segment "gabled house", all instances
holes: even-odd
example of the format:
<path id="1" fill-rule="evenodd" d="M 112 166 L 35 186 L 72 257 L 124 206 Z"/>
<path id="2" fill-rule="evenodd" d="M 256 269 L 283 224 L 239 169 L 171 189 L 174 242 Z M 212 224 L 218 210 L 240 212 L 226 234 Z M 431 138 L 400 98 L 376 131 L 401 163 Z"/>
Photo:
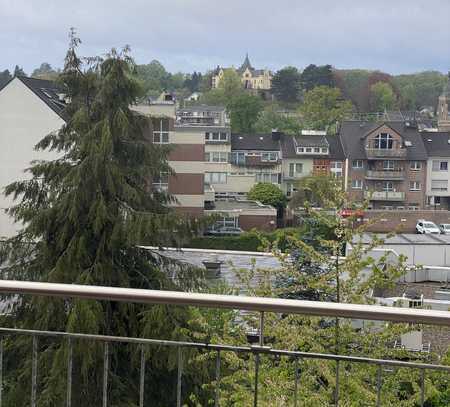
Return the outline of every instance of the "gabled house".
<path id="1" fill-rule="evenodd" d="M 346 121 L 341 125 L 340 136 L 346 159 L 346 188 L 352 201 L 361 202 L 368 198 L 371 209 L 422 209 L 425 205 L 425 193 L 427 153 L 417 127 L 412 123 L 400 121 L 384 122 L 380 123 L 359 121 Z"/>
<path id="2" fill-rule="evenodd" d="M 296 183 L 303 177 L 311 175 L 328 175 L 332 174 L 338 177 L 342 177 L 345 159 L 341 145 L 340 140 L 337 136 L 326 135 L 326 132 L 304 130 L 301 135 L 295 136 L 283 136 L 282 141 L 282 167 L 283 189 L 287 196 L 291 196 L 296 187 Z"/>
<path id="3" fill-rule="evenodd" d="M 59 88 L 52 81 L 23 77 L 15 77 L 0 89 L 0 222 L 0 238 L 11 237 L 20 229 L 20 225 L 14 224 L 11 218 L 5 213 L 5 209 L 13 204 L 10 198 L 6 198 L 3 194 L 4 187 L 12 182 L 26 178 L 25 169 L 30 166 L 31 161 L 41 159 L 51 159 L 56 158 L 56 153 L 35 151 L 34 146 L 45 136 L 52 132 L 60 129 L 64 123 L 64 109 L 65 105 L 64 96 Z"/>

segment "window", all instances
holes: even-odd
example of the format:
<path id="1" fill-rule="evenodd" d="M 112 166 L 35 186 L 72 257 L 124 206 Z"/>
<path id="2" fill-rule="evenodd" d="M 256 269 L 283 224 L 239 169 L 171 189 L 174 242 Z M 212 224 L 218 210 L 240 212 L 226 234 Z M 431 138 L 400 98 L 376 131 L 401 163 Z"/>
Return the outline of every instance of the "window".
<path id="1" fill-rule="evenodd" d="M 306 147 L 305 150 L 306 153 L 312 153 L 312 148 L 310 147 Z"/>
<path id="2" fill-rule="evenodd" d="M 228 161 L 228 153 L 226 152 L 208 152 L 206 153 L 205 154 L 205 161 L 208 162 L 223 163 L 227 163 Z"/>
<path id="3" fill-rule="evenodd" d="M 343 173 L 342 168 L 342 162 L 340 161 L 331 161 L 330 164 L 330 173 L 337 177 L 342 177 Z"/>
<path id="4" fill-rule="evenodd" d="M 318 147 L 315 147 L 314 149 L 314 153 L 320 153 L 321 151 L 322 150 Z"/>
<path id="5" fill-rule="evenodd" d="M 394 170 L 394 161 L 390 160 L 387 160 L 383 161 L 383 170 L 387 171 L 391 171 Z"/>
<path id="6" fill-rule="evenodd" d="M 238 227 L 238 219 L 237 217 L 223 216 L 223 217 L 216 221 L 214 225 L 214 228 L 230 227 L 235 228 L 233 227 Z"/>
<path id="7" fill-rule="evenodd" d="M 221 132 L 219 136 L 220 141 L 227 141 L 228 139 L 227 133 L 225 133 Z"/>
<path id="8" fill-rule="evenodd" d="M 422 166 L 422 163 L 418 161 L 412 161 L 410 164 L 410 169 L 413 171 L 417 171 L 421 170 Z"/>
<path id="9" fill-rule="evenodd" d="M 298 147 L 297 150 L 297 154 L 299 154 L 304 152 L 304 148 L 302 147 Z"/>
<path id="10" fill-rule="evenodd" d="M 228 140 L 228 136 L 227 133 L 223 132 L 206 132 L 205 135 L 205 139 L 206 141 L 219 142 L 223 142 Z"/>
<path id="11" fill-rule="evenodd" d="M 204 180 L 206 184 L 219 184 L 226 183 L 227 181 L 227 173 L 223 172 L 206 172 L 205 175 L 205 180 Z"/>
<path id="12" fill-rule="evenodd" d="M 383 181 L 383 191 L 393 191 L 393 182 L 389 181 L 385 181 L 384 183 Z"/>
<path id="13" fill-rule="evenodd" d="M 158 191 L 160 192 L 165 191 L 167 191 L 168 187 L 168 183 L 169 177 L 168 173 L 160 173 L 160 175 L 156 177 L 154 177 L 153 182 L 153 188 Z"/>
<path id="14" fill-rule="evenodd" d="M 392 149 L 393 147 L 393 139 L 391 135 L 386 133 L 380 133 L 382 134 L 378 134 L 375 138 L 374 148 L 377 149 Z"/>
<path id="15" fill-rule="evenodd" d="M 245 153 L 243 152 L 232 152 L 231 155 L 231 163 L 235 165 L 245 165 Z"/>
<path id="16" fill-rule="evenodd" d="M 276 152 L 266 152 L 261 154 L 261 161 L 277 161 L 278 159 L 278 153 Z"/>
<path id="17" fill-rule="evenodd" d="M 361 189 L 363 188 L 363 184 L 362 180 L 352 180 L 352 189 Z"/>
<path id="18" fill-rule="evenodd" d="M 420 191 L 421 189 L 421 183 L 417 181 L 410 181 L 410 191 Z"/>
<path id="19" fill-rule="evenodd" d="M 433 160 L 432 163 L 432 171 L 436 172 L 441 171 L 448 171 L 448 161 Z"/>
<path id="20" fill-rule="evenodd" d="M 321 153 L 324 154 L 328 154 L 328 148 L 324 147 L 326 148 L 321 148 Z"/>
<path id="21" fill-rule="evenodd" d="M 256 176 L 256 182 L 265 183 L 273 183 L 278 184 L 279 182 L 278 183 L 279 178 L 277 173 L 257 173 Z"/>
<path id="22" fill-rule="evenodd" d="M 169 143 L 169 119 L 153 119 L 152 121 L 153 133 L 153 142 L 157 144 L 165 144 Z"/>
<path id="23" fill-rule="evenodd" d="M 302 174 L 303 170 L 303 164 L 301 163 L 290 163 L 289 166 L 289 175 L 290 177 L 294 177 L 299 174 Z"/>
<path id="24" fill-rule="evenodd" d="M 353 160 L 352 163 L 352 168 L 355 169 L 362 169 L 363 167 L 363 161 L 361 160 Z"/>
<path id="25" fill-rule="evenodd" d="M 448 180 L 432 180 L 431 183 L 431 190 L 434 191 L 447 191 L 448 187 Z"/>

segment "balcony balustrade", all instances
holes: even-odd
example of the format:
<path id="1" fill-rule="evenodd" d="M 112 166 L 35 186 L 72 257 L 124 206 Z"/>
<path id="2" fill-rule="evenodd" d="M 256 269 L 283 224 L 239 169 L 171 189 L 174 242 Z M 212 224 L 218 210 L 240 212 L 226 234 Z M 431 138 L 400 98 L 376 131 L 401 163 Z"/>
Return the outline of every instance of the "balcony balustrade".
<path id="1" fill-rule="evenodd" d="M 365 178 L 369 180 L 404 180 L 405 178 L 405 172 L 402 170 L 368 170 L 366 173 Z"/>
<path id="2" fill-rule="evenodd" d="M 365 191 L 364 194 L 365 199 L 368 199 L 372 201 L 404 201 L 405 199 L 405 193 L 403 192 L 391 191 Z"/>
<path id="3" fill-rule="evenodd" d="M 264 354 L 274 359 L 283 357 L 291 361 L 295 373 L 292 389 L 287 390 L 294 401 L 293 406 L 298 406 L 298 394 L 301 384 L 301 364 L 312 359 L 336 362 L 336 373 L 334 391 L 335 405 L 338 406 L 340 398 L 339 385 L 341 380 L 345 380 L 345 368 L 339 364 L 356 363 L 377 366 L 377 373 L 374 379 L 377 391 L 376 405 L 380 407 L 383 387 L 383 371 L 387 369 L 406 368 L 420 371 L 420 384 L 418 397 L 423 407 L 425 400 L 426 388 L 425 371 L 439 371 L 450 374 L 450 366 L 391 359 L 379 359 L 357 356 L 315 353 L 271 348 L 264 343 L 264 319 L 265 313 L 297 314 L 327 317 L 428 324 L 450 327 L 450 312 L 409 308 L 399 308 L 383 306 L 349 304 L 242 296 L 203 294 L 111 287 L 107 287 L 0 280 L 0 293 L 14 295 L 33 295 L 66 298 L 73 298 L 154 304 L 164 304 L 168 306 L 184 306 L 231 309 L 258 312 L 260 316 L 259 321 L 259 329 L 255 331 L 258 338 L 258 344 L 250 346 L 242 346 L 156 339 L 150 339 L 75 333 L 33 330 L 0 327 L 0 406 L 2 402 L 2 380 L 7 365 L 2 363 L 9 349 L 3 345 L 7 337 L 28 336 L 32 339 L 31 355 L 30 402 L 31 406 L 37 406 L 39 377 L 38 361 L 43 345 L 48 346 L 53 341 L 67 341 L 67 385 L 65 406 L 70 407 L 74 383 L 81 383 L 75 379 L 74 359 L 73 354 L 75 344 L 83 341 L 103 344 L 103 381 L 98 390 L 102 397 L 102 405 L 107 407 L 109 401 L 111 373 L 110 347 L 121 343 L 130 346 L 136 346 L 140 353 L 139 380 L 136 387 L 136 404 L 142 407 L 149 401 L 145 400 L 146 360 L 146 351 L 149 347 L 172 348 L 177 356 L 177 372 L 174 393 L 177 407 L 181 407 L 186 401 L 182 392 L 184 356 L 191 349 L 197 349 L 215 354 L 215 406 L 219 405 L 221 382 L 221 360 L 225 352 L 246 353 L 253 356 L 255 361 L 254 384 L 252 389 L 254 406 L 258 406 L 258 373 L 261 366 L 260 359 Z"/>
<path id="4" fill-rule="evenodd" d="M 374 159 L 397 158 L 405 158 L 407 154 L 407 149 L 403 147 L 402 143 L 395 141 L 392 144 L 392 148 L 377 148 L 377 145 L 374 143 L 369 143 L 365 148 L 368 159 Z"/>

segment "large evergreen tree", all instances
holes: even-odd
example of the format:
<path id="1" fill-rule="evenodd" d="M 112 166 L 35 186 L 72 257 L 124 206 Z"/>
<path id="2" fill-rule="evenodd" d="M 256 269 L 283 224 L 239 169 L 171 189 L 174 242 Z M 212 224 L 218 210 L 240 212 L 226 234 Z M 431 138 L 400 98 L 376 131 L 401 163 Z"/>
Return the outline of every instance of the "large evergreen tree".
<path id="1" fill-rule="evenodd" d="M 52 282 L 155 289 L 190 290 L 198 281 L 180 269 L 167 276 L 157 255 L 136 246 L 143 243 L 154 245 L 174 244 L 182 236 L 190 233 L 195 224 L 175 216 L 167 207 L 170 197 L 149 189 L 150 179 L 170 170 L 166 160 L 167 150 L 148 141 L 149 120 L 129 108 L 142 93 L 134 76 L 134 65 L 126 49 L 120 53 L 114 50 L 104 59 L 96 58 L 80 59 L 75 52 L 79 41 L 73 34 L 60 81 L 70 101 L 65 110 L 66 123 L 59 131 L 44 138 L 36 147 L 60 152 L 58 160 L 34 162 L 30 169 L 31 179 L 16 182 L 7 187 L 6 193 L 19 199 L 19 203 L 10 210 L 10 214 L 25 225 L 20 234 L 3 243 L 0 262 L 3 267 L 2 278 Z M 190 314 L 190 309 L 105 302 L 24 297 L 11 303 L 11 312 L 4 318 L 2 326 L 135 337 L 162 337 L 168 339 L 186 339 L 186 327 Z M 100 344 L 84 341 L 74 341 L 73 406 L 100 406 L 101 400 L 103 351 Z M 62 406 L 65 402 L 67 345 L 64 341 L 41 339 L 39 343 L 39 406 Z M 18 337 L 6 341 L 6 362 L 4 406 L 22 406 L 29 404 L 29 392 L 22 391 L 30 384 L 30 338 Z M 136 405 L 139 383 L 136 359 L 137 347 L 111 344 L 110 405 L 127 406 Z M 146 399 L 153 406 L 175 405 L 176 356 L 160 349 L 150 350 L 146 383 Z M 194 376 L 186 367 L 183 391 L 188 391 L 203 380 L 197 371 Z M 198 388 L 196 394 L 203 394 Z"/>

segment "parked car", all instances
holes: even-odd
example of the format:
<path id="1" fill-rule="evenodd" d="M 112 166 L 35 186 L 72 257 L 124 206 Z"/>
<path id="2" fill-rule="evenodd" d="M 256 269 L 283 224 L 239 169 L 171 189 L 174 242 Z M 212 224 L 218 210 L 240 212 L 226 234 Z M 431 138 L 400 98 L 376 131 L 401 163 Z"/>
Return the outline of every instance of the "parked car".
<path id="1" fill-rule="evenodd" d="M 205 232 L 205 235 L 216 236 L 224 236 L 239 235 L 244 232 L 241 228 L 237 227 L 219 227 L 221 228 L 212 229 Z"/>
<path id="2" fill-rule="evenodd" d="M 441 224 L 440 223 L 439 228 L 441 232 L 441 234 L 449 234 L 450 236 L 450 224 Z"/>
<path id="3" fill-rule="evenodd" d="M 420 218 L 417 222 L 416 227 L 416 233 L 423 234 L 439 234 L 442 232 L 441 231 L 435 223 L 421 219 Z"/>

